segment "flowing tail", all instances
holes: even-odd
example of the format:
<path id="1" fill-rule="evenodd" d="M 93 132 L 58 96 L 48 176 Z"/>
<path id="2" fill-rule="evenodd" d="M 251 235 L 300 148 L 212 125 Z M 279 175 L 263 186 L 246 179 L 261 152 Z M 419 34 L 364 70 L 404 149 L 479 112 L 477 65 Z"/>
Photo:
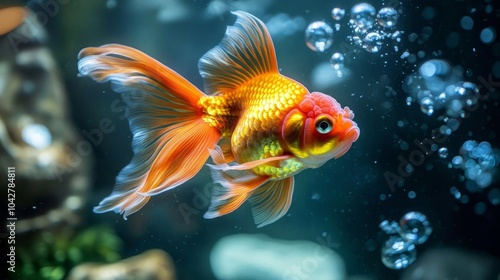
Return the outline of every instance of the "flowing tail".
<path id="1" fill-rule="evenodd" d="M 173 188 L 182 184 L 198 173 L 209 156 L 209 150 L 214 148 L 221 136 L 218 130 L 202 120 L 202 110 L 196 103 L 204 94 L 180 75 L 142 52 L 127 46 L 113 44 L 99 47 L 84 48 L 79 54 L 78 70 L 84 76 L 89 76 L 98 82 L 111 81 L 113 89 L 121 94 L 127 102 L 130 112 L 128 119 L 133 134 L 132 147 L 134 155 L 131 161 L 119 174 L 116 179 L 116 184 L 112 193 L 94 208 L 94 212 L 99 213 L 110 211 L 123 214 L 124 218 L 142 208 L 148 201 L 151 196 Z"/>

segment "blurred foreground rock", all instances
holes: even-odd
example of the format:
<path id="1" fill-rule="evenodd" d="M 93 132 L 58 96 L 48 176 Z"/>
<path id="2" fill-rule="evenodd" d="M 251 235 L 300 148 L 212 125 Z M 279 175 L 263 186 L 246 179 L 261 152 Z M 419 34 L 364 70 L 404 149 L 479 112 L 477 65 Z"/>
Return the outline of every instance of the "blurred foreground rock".
<path id="1" fill-rule="evenodd" d="M 92 146 L 88 141 L 81 139 L 80 135 L 71 121 L 66 91 L 55 60 L 47 46 L 47 37 L 44 27 L 37 21 L 37 17 L 28 9 L 21 7 L 13 7 L 0 10 L 2 20 L 0 30 L 0 166 L 3 171 L 10 167 L 15 167 L 16 218 L 16 233 L 50 228 L 56 225 L 76 225 L 79 221 L 79 212 L 85 204 L 90 181 L 90 168 L 92 160 Z M 1 182 L 8 182 L 4 171 L 0 176 Z"/>
<path id="2" fill-rule="evenodd" d="M 483 253 L 466 251 L 466 250 L 454 248 L 436 249 L 427 251 L 420 256 L 415 263 L 406 269 L 403 274 L 401 280 L 444 280 L 442 279 L 457 280 L 463 279 L 472 280 L 495 280 L 500 279 L 500 260 L 496 258 Z"/>
<path id="3" fill-rule="evenodd" d="M 218 241 L 212 250 L 210 257 L 210 263 L 217 280 L 230 280 L 243 279 L 247 280 L 300 279 L 331 280 L 346 280 L 346 273 L 344 263 L 341 257 L 329 248 L 310 241 L 287 241 L 274 239 L 261 235 L 250 235 L 240 234 L 225 237 Z"/>
<path id="4" fill-rule="evenodd" d="M 172 260 L 168 254 L 161 250 L 149 250 L 139 255 L 111 264 L 99 264 L 89 263 L 80 265 L 71 270 L 67 279 L 70 280 L 126 280 L 130 279 L 139 280 L 176 280 L 174 265 Z"/>

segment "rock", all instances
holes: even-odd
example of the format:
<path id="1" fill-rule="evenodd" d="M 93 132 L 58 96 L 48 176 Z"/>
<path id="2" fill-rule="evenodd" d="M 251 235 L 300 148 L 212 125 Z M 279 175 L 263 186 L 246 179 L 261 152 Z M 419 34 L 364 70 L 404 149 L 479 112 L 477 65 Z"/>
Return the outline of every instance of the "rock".
<path id="1" fill-rule="evenodd" d="M 77 225 L 80 221 L 80 214 L 85 205 L 91 181 L 91 169 L 93 158 L 91 142 L 82 139 L 71 119 L 67 92 L 56 61 L 47 44 L 48 39 L 43 24 L 37 21 L 37 16 L 27 8 L 13 7 L 0 10 L 0 18 L 6 17 L 9 24 L 0 27 L 0 43 L 0 168 L 6 171 L 8 167 L 15 167 L 16 181 L 15 191 L 24 194 L 16 197 L 16 233 L 21 234 L 33 233 L 37 231 Z M 5 172 L 0 177 L 3 182 L 7 181 Z"/>
<path id="2" fill-rule="evenodd" d="M 168 254 L 161 250 L 153 249 L 136 256 L 131 257 L 115 263 L 111 264 L 84 263 L 73 268 L 70 272 L 67 280 L 123 280 L 127 279 L 142 280 L 176 280 L 174 264 L 172 260 Z"/>
<path id="3" fill-rule="evenodd" d="M 434 249 L 426 252 L 420 256 L 414 264 L 406 269 L 402 276 L 401 280 L 439 280 L 448 279 L 452 280 L 456 279 L 483 280 L 500 279 L 500 260 L 483 253 L 467 251 L 462 249 L 452 248 Z"/>
<path id="4" fill-rule="evenodd" d="M 342 280 L 346 279 L 346 273 L 344 263 L 341 257 L 329 248 L 310 241 L 288 241 L 273 239 L 263 235 L 250 235 L 240 234 L 222 238 L 215 245 L 210 254 L 210 263 L 217 280 L 230 280 L 241 279 L 250 280 L 265 279 L 269 280 L 278 279 L 287 279 Z"/>

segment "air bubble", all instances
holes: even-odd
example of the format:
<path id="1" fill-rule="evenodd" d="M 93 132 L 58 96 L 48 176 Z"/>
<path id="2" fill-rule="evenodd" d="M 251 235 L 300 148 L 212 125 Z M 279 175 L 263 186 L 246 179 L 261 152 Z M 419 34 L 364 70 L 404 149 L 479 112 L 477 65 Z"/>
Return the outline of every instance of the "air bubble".
<path id="1" fill-rule="evenodd" d="M 416 33 L 412 33 L 408 35 L 408 40 L 413 43 L 414 42 L 417 40 L 418 36 Z"/>
<path id="2" fill-rule="evenodd" d="M 371 5 L 367 3 L 360 3 L 353 6 L 351 10 L 351 22 L 354 26 L 356 32 L 362 33 L 366 33 L 370 29 L 372 28 L 375 22 L 374 15 L 375 17 L 376 12 L 375 8 Z"/>
<path id="3" fill-rule="evenodd" d="M 479 90 L 477 86 L 473 83 L 469 82 L 462 82 L 457 85 L 461 87 L 460 89 L 462 97 L 463 96 L 465 104 L 467 107 L 471 107 L 475 105 L 478 101 L 479 97 Z"/>
<path id="4" fill-rule="evenodd" d="M 488 195 L 489 201 L 490 201 L 492 205 L 499 205 L 500 203 L 500 190 L 496 188 L 495 188 L 491 190 Z"/>
<path id="5" fill-rule="evenodd" d="M 398 17 L 398 13 L 397 12 L 394 8 L 390 7 L 385 7 L 380 10 L 379 11 L 377 15 L 377 23 L 382 26 L 386 28 L 392 28 L 396 26 Z"/>
<path id="6" fill-rule="evenodd" d="M 488 27 L 484 29 L 483 29 L 480 34 L 480 38 L 483 43 L 487 44 L 491 43 L 495 40 L 496 36 L 496 30 L 492 27 Z"/>
<path id="7" fill-rule="evenodd" d="M 390 34 L 390 38 L 393 40 L 394 40 L 399 43 L 400 41 L 401 43 L 401 36 L 402 32 L 398 31 L 393 32 L 395 33 Z"/>
<path id="8" fill-rule="evenodd" d="M 384 244 L 381 251 L 381 258 L 384 265 L 389 268 L 394 269 L 401 269 L 405 268 L 411 264 L 416 260 L 416 249 L 414 244 L 403 239 L 403 238 L 396 236 L 391 236 Z"/>
<path id="9" fill-rule="evenodd" d="M 421 244 L 425 242 L 429 237 L 432 232 L 432 228 L 430 224 L 425 215 L 419 212 L 407 212 L 401 219 L 399 223 L 400 227 L 400 235 L 406 240 L 416 244 Z"/>
<path id="10" fill-rule="evenodd" d="M 400 146 L 401 150 L 404 150 L 405 151 L 409 149 L 409 144 L 407 142 L 403 141 L 401 141 Z"/>
<path id="11" fill-rule="evenodd" d="M 482 202 L 478 202 L 474 207 L 474 212 L 478 215 L 483 215 L 486 211 L 486 204 Z"/>
<path id="12" fill-rule="evenodd" d="M 465 16 L 461 18 L 460 24 L 463 29 L 467 30 L 471 30 L 473 27 L 474 23 L 472 18 L 468 16 Z"/>
<path id="13" fill-rule="evenodd" d="M 448 149 L 445 147 L 441 147 L 440 149 L 439 147 L 438 153 L 439 157 L 444 159 L 448 157 Z"/>
<path id="14" fill-rule="evenodd" d="M 456 131 L 460 125 L 460 122 L 458 120 L 454 118 L 450 118 L 446 123 L 446 124 L 452 131 Z"/>
<path id="15" fill-rule="evenodd" d="M 306 28 L 305 35 L 306 44 L 311 50 L 319 52 L 323 52 L 331 46 L 333 42 L 333 30 L 330 25 L 322 21 L 313 22 Z"/>
<path id="16" fill-rule="evenodd" d="M 333 8 L 331 12 L 331 15 L 334 20 L 340 20 L 344 17 L 345 13 L 345 10 L 340 8 Z"/>
<path id="17" fill-rule="evenodd" d="M 463 162 L 463 158 L 460 156 L 455 156 L 452 160 L 452 165 L 456 168 L 460 167 L 461 166 Z"/>
<path id="18" fill-rule="evenodd" d="M 433 114 L 434 112 L 434 103 L 433 99 L 429 97 L 424 97 L 420 102 L 420 107 L 422 112 L 429 116 Z"/>
<path id="19" fill-rule="evenodd" d="M 442 125 L 440 128 L 440 133 L 444 135 L 451 135 L 452 130 L 448 127 L 446 125 Z"/>
<path id="20" fill-rule="evenodd" d="M 421 13 L 423 18 L 426 20 L 430 20 L 437 16 L 437 12 L 435 8 L 431 7 L 427 7 L 423 9 L 422 13 Z"/>
<path id="21" fill-rule="evenodd" d="M 344 58 L 343 54 L 336 52 L 331 56 L 330 63 L 333 68 L 337 70 L 338 70 L 344 67 Z"/>
<path id="22" fill-rule="evenodd" d="M 409 193 L 408 191 L 408 196 L 411 200 L 412 199 L 416 198 L 416 193 L 414 191 L 410 191 Z"/>
<path id="23" fill-rule="evenodd" d="M 475 180 L 479 187 L 484 188 L 488 187 L 492 182 L 493 177 L 491 173 L 481 173 L 481 174 L 477 176 L 476 180 Z"/>
<path id="24" fill-rule="evenodd" d="M 411 97 L 407 97 L 405 101 L 406 101 L 407 106 L 410 106 L 412 101 L 412 98 Z"/>
<path id="25" fill-rule="evenodd" d="M 477 142 L 472 140 L 468 140 L 464 142 L 461 148 L 463 149 L 463 151 L 467 152 L 472 151 L 476 146 L 477 148 Z"/>
<path id="26" fill-rule="evenodd" d="M 382 43 L 383 38 L 379 33 L 375 32 L 370 32 L 372 33 L 367 34 L 363 40 L 363 41 L 362 45 L 365 50 L 372 53 L 376 53 L 379 52 L 382 46 L 383 42 Z"/>
<path id="27" fill-rule="evenodd" d="M 423 77 L 426 78 L 430 78 L 434 76 L 443 76 L 447 75 L 450 71 L 451 70 L 451 66 L 446 61 L 437 59 L 431 59 L 422 64 L 422 65 L 419 70 Z"/>
<path id="28" fill-rule="evenodd" d="M 461 198 L 461 194 L 459 190 L 455 187 L 451 187 L 450 189 L 450 193 L 454 196 L 455 199 L 459 199 Z"/>

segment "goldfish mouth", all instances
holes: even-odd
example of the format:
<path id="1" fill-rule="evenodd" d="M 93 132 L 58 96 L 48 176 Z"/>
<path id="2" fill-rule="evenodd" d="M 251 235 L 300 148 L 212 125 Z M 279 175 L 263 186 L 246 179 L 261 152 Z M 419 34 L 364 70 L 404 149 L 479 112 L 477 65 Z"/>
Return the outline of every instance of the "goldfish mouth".
<path id="1" fill-rule="evenodd" d="M 336 159 L 340 157 L 346 153 L 350 148 L 354 142 L 358 139 L 360 132 L 359 128 L 355 125 L 346 131 L 345 135 L 341 141 L 329 152 L 325 154 L 321 155 L 312 156 L 307 158 L 302 158 L 301 161 L 309 166 L 309 167 L 314 168 L 320 167 L 322 165 L 332 158 Z"/>
<path id="2" fill-rule="evenodd" d="M 352 126 L 352 127 L 348 129 L 343 140 L 333 149 L 332 158 L 336 159 L 340 157 L 346 153 L 350 148 L 351 147 L 353 142 L 354 142 L 358 139 L 360 132 L 359 128 L 356 126 Z"/>

